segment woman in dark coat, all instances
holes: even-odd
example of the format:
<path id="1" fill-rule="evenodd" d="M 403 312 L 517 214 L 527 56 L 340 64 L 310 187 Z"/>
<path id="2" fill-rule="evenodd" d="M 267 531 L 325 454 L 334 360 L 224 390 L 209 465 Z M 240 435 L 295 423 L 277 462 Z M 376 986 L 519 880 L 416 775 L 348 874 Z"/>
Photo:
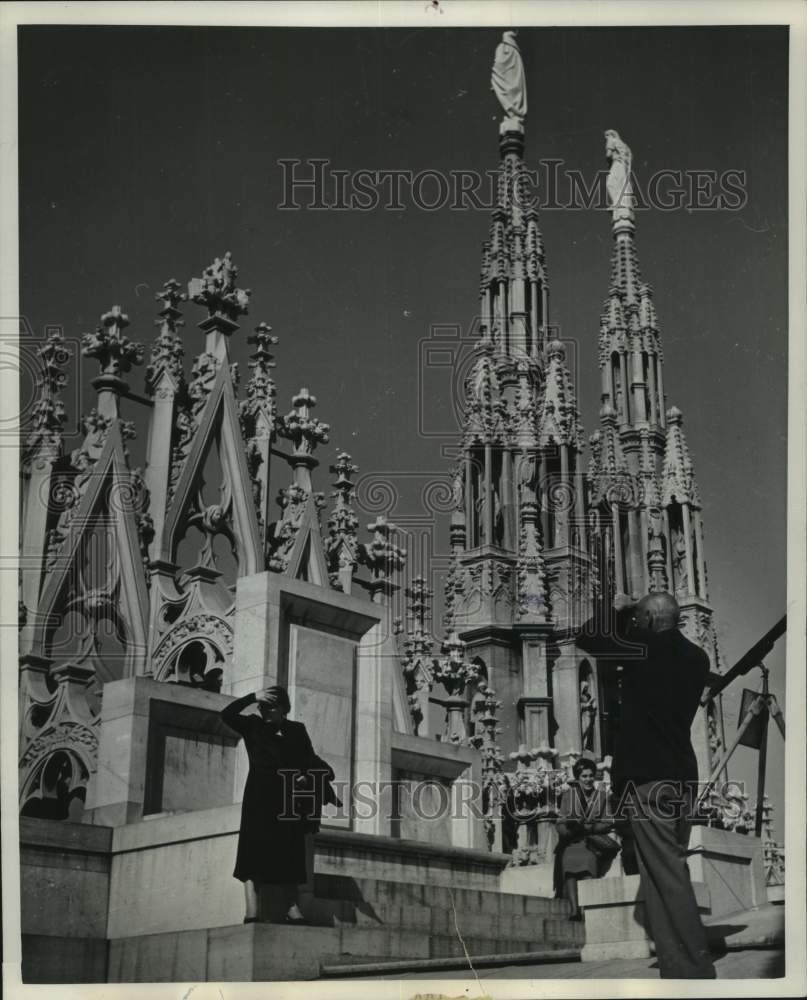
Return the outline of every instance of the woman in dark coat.
<path id="1" fill-rule="evenodd" d="M 312 834 L 318 831 L 322 802 L 341 804 L 330 787 L 335 773 L 314 751 L 305 726 L 286 718 L 290 708 L 289 696 L 282 686 L 274 686 L 235 700 L 220 713 L 223 721 L 244 738 L 249 762 L 249 769 L 244 791 L 234 877 L 244 883 L 246 902 L 245 923 L 258 921 L 259 886 L 266 883 L 282 887 L 288 906 L 286 921 L 292 923 L 306 922 L 298 904 L 298 885 L 305 883 L 312 864 Z M 241 715 L 242 709 L 257 702 L 260 714 Z"/>
<path id="2" fill-rule="evenodd" d="M 618 844 L 606 836 L 614 827 L 606 791 L 595 788 L 596 768 L 591 759 L 579 758 L 573 766 L 574 781 L 562 795 L 557 824 L 559 839 L 556 849 L 555 880 L 556 895 L 565 897 L 571 904 L 570 920 L 582 920 L 578 902 L 577 883 L 579 879 L 600 877 L 619 849 Z"/>

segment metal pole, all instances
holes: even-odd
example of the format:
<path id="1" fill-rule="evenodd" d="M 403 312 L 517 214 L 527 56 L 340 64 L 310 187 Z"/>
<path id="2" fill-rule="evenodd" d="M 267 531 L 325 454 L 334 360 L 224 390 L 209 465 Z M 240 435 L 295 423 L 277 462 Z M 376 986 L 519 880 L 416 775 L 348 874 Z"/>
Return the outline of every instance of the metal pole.
<path id="1" fill-rule="evenodd" d="M 761 714 L 761 721 L 762 731 L 759 751 L 755 832 L 755 836 L 761 837 L 763 821 L 763 806 L 765 790 L 767 746 L 767 739 L 769 716 L 768 700 L 769 696 L 768 683 L 768 669 L 762 664 L 763 683 L 761 695 L 764 700 L 764 707 Z"/>
<path id="2" fill-rule="evenodd" d="M 726 766 L 740 742 L 745 732 L 755 717 L 763 711 L 767 712 L 767 707 L 763 696 L 760 692 L 752 701 L 731 745 L 724 753 L 723 757 L 713 769 L 705 785 L 698 796 L 698 803 L 704 801 L 710 789 Z"/>

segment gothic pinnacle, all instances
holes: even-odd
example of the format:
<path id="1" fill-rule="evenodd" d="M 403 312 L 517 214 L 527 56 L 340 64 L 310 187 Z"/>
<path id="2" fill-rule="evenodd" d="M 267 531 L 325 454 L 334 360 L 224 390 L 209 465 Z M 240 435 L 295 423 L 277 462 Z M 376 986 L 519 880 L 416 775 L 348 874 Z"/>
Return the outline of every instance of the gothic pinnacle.
<path id="1" fill-rule="evenodd" d="M 163 304 L 154 323 L 160 328 L 151 348 L 150 362 L 146 369 L 145 382 L 147 391 L 152 394 L 163 372 L 167 372 L 178 387 L 182 385 L 184 378 L 182 362 L 184 351 L 182 340 L 178 333 L 179 329 L 185 324 L 178 306 L 188 297 L 180 291 L 179 282 L 172 278 L 163 284 L 163 289 L 155 294 L 155 300 Z"/>

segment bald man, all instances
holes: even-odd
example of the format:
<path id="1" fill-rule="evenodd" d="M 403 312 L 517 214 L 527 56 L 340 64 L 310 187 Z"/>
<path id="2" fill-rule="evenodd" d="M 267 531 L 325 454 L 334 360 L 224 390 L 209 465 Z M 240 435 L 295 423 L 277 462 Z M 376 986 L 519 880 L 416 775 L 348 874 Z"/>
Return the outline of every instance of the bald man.
<path id="1" fill-rule="evenodd" d="M 635 844 L 649 934 L 653 937 L 661 978 L 716 978 L 689 874 L 686 858 L 698 773 L 690 732 L 709 673 L 708 656 L 678 631 L 679 606 L 670 594 L 654 592 L 635 604 L 627 633 L 630 640 L 641 648 L 641 654 L 623 661 L 621 722 L 613 757 L 612 787 L 630 827 Z"/>

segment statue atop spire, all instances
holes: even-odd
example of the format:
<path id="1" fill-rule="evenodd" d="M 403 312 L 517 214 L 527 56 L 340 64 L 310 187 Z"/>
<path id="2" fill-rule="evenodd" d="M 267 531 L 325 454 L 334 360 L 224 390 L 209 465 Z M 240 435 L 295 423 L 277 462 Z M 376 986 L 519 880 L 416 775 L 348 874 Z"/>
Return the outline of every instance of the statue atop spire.
<path id="1" fill-rule="evenodd" d="M 633 222 L 635 202 L 631 179 L 632 161 L 632 154 L 630 149 L 615 130 L 610 129 L 605 132 L 606 146 L 606 155 L 610 164 L 610 169 L 607 181 L 607 190 L 612 209 L 614 223 L 625 221 Z"/>
<path id="2" fill-rule="evenodd" d="M 505 118 L 502 124 L 502 131 L 512 128 L 518 131 L 523 131 L 523 121 L 527 112 L 527 100 L 525 74 L 521 55 L 516 39 L 516 31 L 506 31 L 497 47 L 491 74 L 491 88 L 494 92 L 505 113 Z"/>

